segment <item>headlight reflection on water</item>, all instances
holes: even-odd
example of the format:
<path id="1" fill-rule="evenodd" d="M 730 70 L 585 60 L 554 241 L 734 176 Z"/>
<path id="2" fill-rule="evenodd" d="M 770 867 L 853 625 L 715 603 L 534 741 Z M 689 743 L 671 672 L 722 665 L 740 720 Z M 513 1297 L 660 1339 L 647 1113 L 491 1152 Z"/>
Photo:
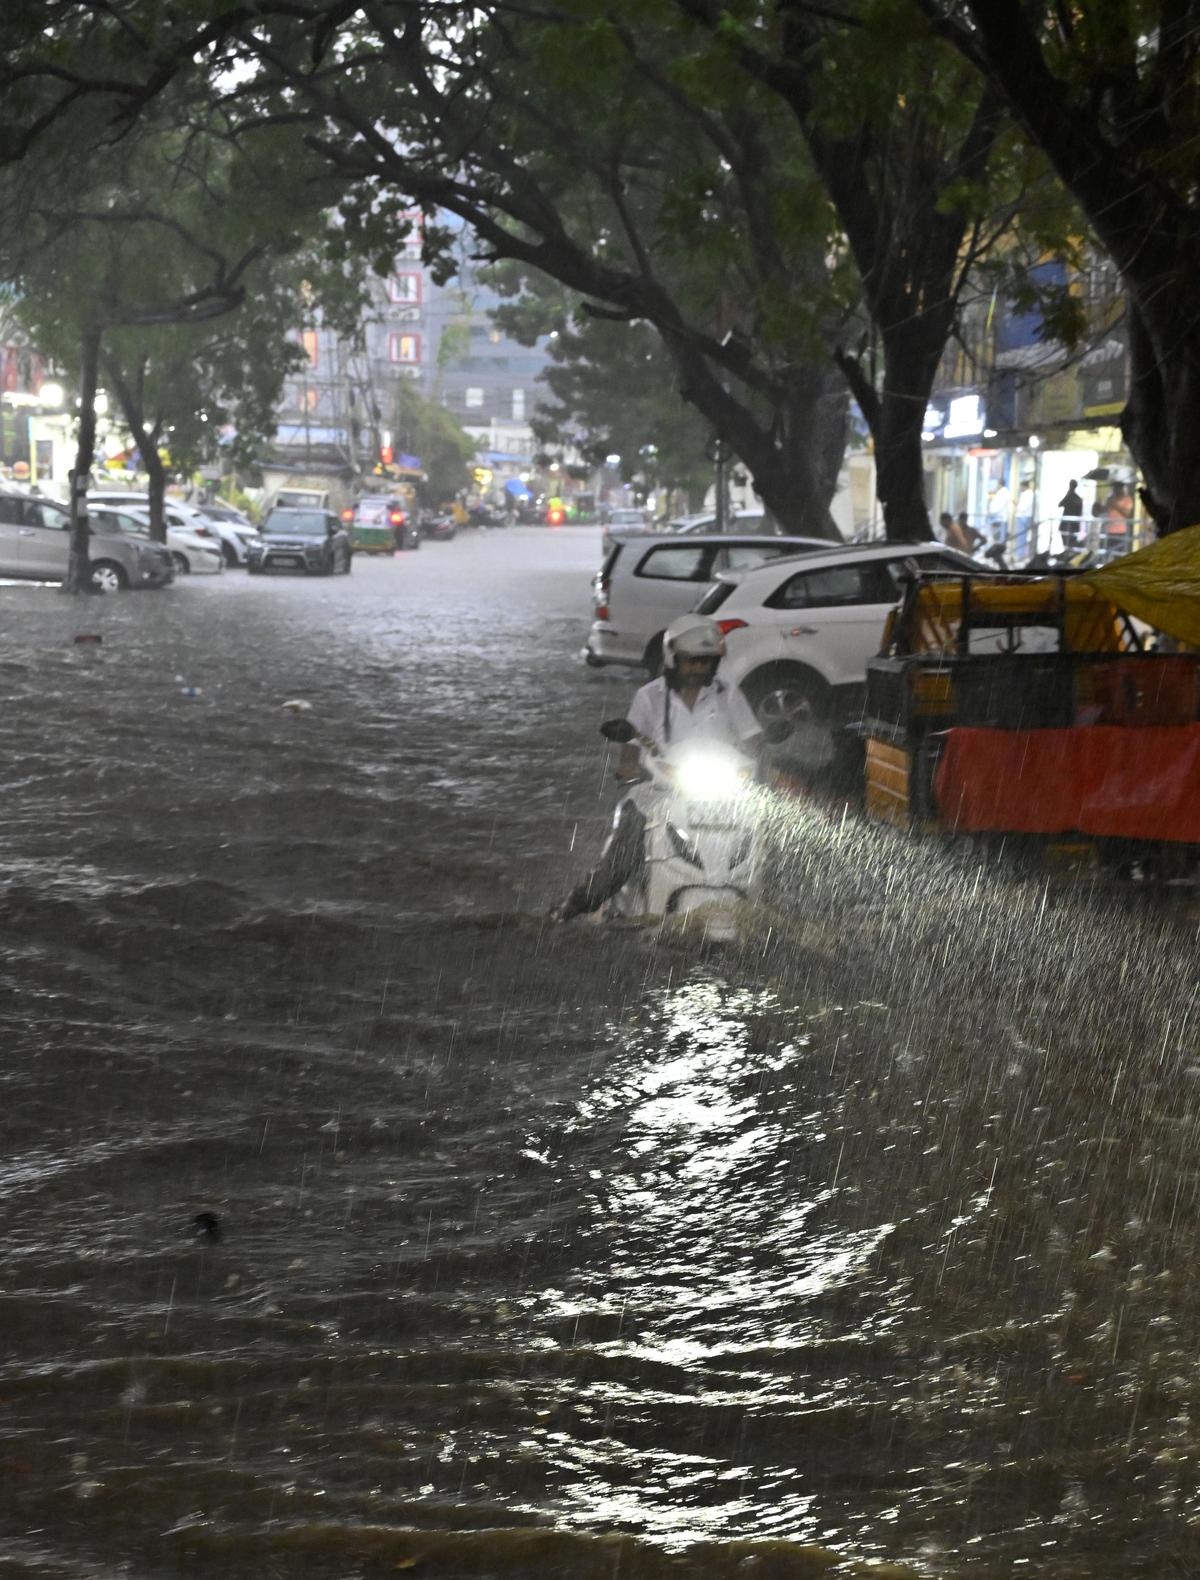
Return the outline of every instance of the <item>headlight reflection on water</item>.
<path id="1" fill-rule="evenodd" d="M 774 1039 L 782 1015 L 770 993 L 729 989 L 710 980 L 680 984 L 635 1030 L 619 1032 L 620 1045 L 578 1107 L 565 1139 L 564 1160 L 596 1162 L 578 1233 L 596 1243 L 585 1265 L 609 1271 L 586 1287 L 570 1286 L 538 1300 L 542 1320 L 596 1324 L 578 1362 L 584 1376 L 561 1379 L 557 1398 L 580 1422 L 578 1431 L 548 1434 L 541 1448 L 554 1459 L 563 1517 L 590 1528 L 618 1525 L 679 1545 L 698 1538 L 757 1534 L 815 1539 L 814 1498 L 779 1438 L 857 1405 L 810 1356 L 831 1338 L 840 1346 L 862 1337 L 863 1315 L 831 1314 L 821 1306 L 866 1273 L 894 1225 L 831 1210 L 854 1182 L 837 1182 L 837 1147 L 804 1087 L 813 1062 L 804 1030 Z M 886 1299 L 872 1308 L 869 1320 L 875 1337 L 890 1320 Z"/>

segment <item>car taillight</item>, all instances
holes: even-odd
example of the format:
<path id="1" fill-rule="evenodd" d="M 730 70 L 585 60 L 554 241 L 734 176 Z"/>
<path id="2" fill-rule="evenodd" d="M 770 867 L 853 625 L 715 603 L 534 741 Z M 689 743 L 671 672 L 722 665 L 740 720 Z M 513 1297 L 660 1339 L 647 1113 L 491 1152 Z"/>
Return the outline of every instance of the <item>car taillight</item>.
<path id="1" fill-rule="evenodd" d="M 195 535 L 202 537 L 210 537 L 214 535 L 208 527 L 201 525 L 193 525 L 192 530 Z"/>
<path id="2" fill-rule="evenodd" d="M 747 628 L 747 622 L 743 620 L 734 618 L 732 619 L 721 620 L 717 622 L 719 628 L 723 636 L 739 628 Z"/>
<path id="3" fill-rule="evenodd" d="M 394 526 L 403 525 L 405 521 L 405 514 L 401 511 L 392 511 L 389 515 L 389 521 Z"/>
<path id="4" fill-rule="evenodd" d="M 347 508 L 342 510 L 341 515 L 342 522 L 348 524 L 352 522 L 354 513 L 352 508 Z"/>
<path id="5" fill-rule="evenodd" d="M 596 594 L 595 610 L 597 619 L 605 621 L 609 620 L 609 613 L 608 600 L 610 588 L 610 584 L 606 578 L 599 583 Z"/>
<path id="6" fill-rule="evenodd" d="M 555 509 L 548 512 L 547 521 L 550 526 L 560 526 L 564 523 L 565 517 L 565 512 L 559 509 Z"/>

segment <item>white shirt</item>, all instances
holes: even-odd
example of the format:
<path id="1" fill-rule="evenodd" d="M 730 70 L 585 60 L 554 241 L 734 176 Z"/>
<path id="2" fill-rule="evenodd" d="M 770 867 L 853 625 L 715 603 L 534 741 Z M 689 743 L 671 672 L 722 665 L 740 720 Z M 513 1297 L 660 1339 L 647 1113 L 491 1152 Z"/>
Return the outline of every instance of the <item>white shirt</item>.
<path id="1" fill-rule="evenodd" d="M 761 733 L 761 727 L 739 688 L 729 685 L 718 677 L 714 684 L 701 690 L 692 709 L 684 704 L 677 693 L 670 691 L 664 678 L 660 677 L 639 689 L 632 701 L 627 716 L 628 721 L 640 735 L 648 737 L 661 747 L 673 747 L 692 741 L 718 742 L 739 750 Z"/>

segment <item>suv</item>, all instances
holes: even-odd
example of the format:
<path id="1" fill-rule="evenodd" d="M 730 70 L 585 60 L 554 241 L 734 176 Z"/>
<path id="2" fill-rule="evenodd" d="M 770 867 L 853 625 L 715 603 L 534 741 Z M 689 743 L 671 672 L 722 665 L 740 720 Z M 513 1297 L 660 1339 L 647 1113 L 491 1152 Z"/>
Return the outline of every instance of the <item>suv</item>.
<path id="1" fill-rule="evenodd" d="M 829 549 L 823 540 L 724 534 L 689 535 L 684 541 L 674 534 L 640 534 L 615 533 L 601 569 L 593 580 L 595 616 L 584 652 L 585 662 L 594 667 L 610 664 L 643 665 L 655 676 L 660 666 L 662 632 L 671 620 L 693 608 L 703 589 L 718 573 L 745 569 L 805 549 Z"/>
<path id="2" fill-rule="evenodd" d="M 0 576 L 41 581 L 62 581 L 66 576 L 69 558 L 70 522 L 68 509 L 52 500 L 5 489 L 0 495 Z M 174 579 L 174 567 L 169 552 L 159 544 L 140 540 L 98 522 L 91 527 L 89 545 L 91 584 L 96 591 L 108 592 L 140 587 L 164 587 Z"/>
<path id="3" fill-rule="evenodd" d="M 986 574 L 988 569 L 965 555 L 936 542 L 920 544 L 874 544 L 791 557 L 740 573 L 726 571 L 695 607 L 718 621 L 727 641 L 721 677 L 739 685 L 763 725 L 782 720 L 815 728 L 831 740 L 836 727 L 860 713 L 865 694 L 867 661 L 879 651 L 887 615 L 899 599 L 906 571 Z"/>
<path id="4" fill-rule="evenodd" d="M 353 549 L 348 535 L 334 513 L 320 509 L 276 508 L 270 512 L 262 526 L 260 536 L 249 546 L 247 570 L 252 574 L 279 567 L 300 569 L 309 574 L 331 575 L 338 571 L 349 574 L 351 570 Z"/>

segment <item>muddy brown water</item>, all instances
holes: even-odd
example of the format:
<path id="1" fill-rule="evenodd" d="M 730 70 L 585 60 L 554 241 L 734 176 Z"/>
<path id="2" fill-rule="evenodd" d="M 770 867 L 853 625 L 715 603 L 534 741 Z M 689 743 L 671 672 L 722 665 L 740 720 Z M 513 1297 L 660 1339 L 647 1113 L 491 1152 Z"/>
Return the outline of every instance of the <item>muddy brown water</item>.
<path id="1" fill-rule="evenodd" d="M 268 1576 L 802 1576 L 886 1561 L 925 1575 L 1155 1576 L 1199 1573 L 1196 923 L 1152 894 L 1090 890 L 871 831 L 826 805 L 779 807 L 780 887 L 738 947 L 715 955 L 590 926 L 548 927 L 543 911 L 596 849 L 610 802 L 595 723 L 624 705 L 630 682 L 578 665 L 595 531 L 474 533 L 330 582 L 231 575 L 142 596 L 77 602 L 40 587 L 0 587 L 0 1124 L 0 1576 Z M 219 1240 L 194 1231 L 199 1213 L 219 1219 Z"/>

